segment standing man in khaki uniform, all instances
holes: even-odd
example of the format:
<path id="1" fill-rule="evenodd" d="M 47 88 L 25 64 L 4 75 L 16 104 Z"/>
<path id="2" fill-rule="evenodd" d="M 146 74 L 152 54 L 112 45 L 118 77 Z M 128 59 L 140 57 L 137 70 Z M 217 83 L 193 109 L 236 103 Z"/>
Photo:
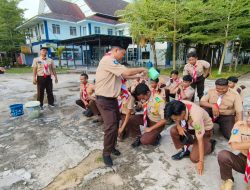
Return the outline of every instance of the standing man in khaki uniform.
<path id="1" fill-rule="evenodd" d="M 231 131 L 235 123 L 235 118 L 237 122 L 238 121 L 242 121 L 243 117 L 243 108 L 241 99 L 240 95 L 232 90 L 229 89 L 227 79 L 220 78 L 222 79 L 217 79 L 215 83 L 216 87 L 215 89 L 211 89 L 209 90 L 207 95 L 203 96 L 200 102 L 200 105 L 208 112 L 210 116 L 213 120 L 213 122 L 218 123 L 220 127 L 220 130 L 225 138 L 229 139 L 231 135 Z"/>
<path id="2" fill-rule="evenodd" d="M 232 133 L 230 138 L 229 143 L 232 149 L 235 150 L 240 151 L 240 153 L 236 155 L 230 151 L 227 150 L 223 150 L 219 152 L 218 157 L 218 161 L 220 168 L 221 179 L 223 180 L 220 190 L 232 190 L 233 188 L 234 179 L 232 173 L 233 170 L 243 174 L 245 173 L 245 167 L 246 169 L 248 151 L 250 148 L 250 116 L 249 114 L 247 121 L 240 121 L 235 124 L 232 130 Z M 250 189 L 249 185 L 247 189 Z"/>
<path id="3" fill-rule="evenodd" d="M 148 71 L 144 68 L 133 68 L 129 69 L 119 63 L 118 61 L 121 61 L 125 55 L 128 44 L 124 46 L 120 43 L 119 46 L 114 46 L 101 60 L 98 66 L 96 73 L 96 100 L 97 106 L 99 110 L 104 121 L 104 140 L 103 159 L 106 166 L 112 166 L 113 164 L 111 157 L 110 158 L 111 153 L 115 155 L 120 155 L 119 151 L 115 149 L 118 132 L 120 117 L 120 115 L 117 98 L 121 92 L 122 83 L 122 79 L 130 79 L 135 78 L 135 75 L 142 73 L 146 75 Z"/>
<path id="4" fill-rule="evenodd" d="M 198 58 L 196 52 L 191 52 L 187 54 L 188 62 L 189 63 L 184 66 L 183 75 L 183 76 L 188 75 L 192 76 L 193 80 L 193 82 L 191 85 L 191 87 L 195 90 L 197 87 L 197 93 L 200 101 L 204 93 L 204 86 L 205 80 L 208 76 L 210 71 L 210 64 L 207 62 L 203 60 L 198 60 Z M 195 96 L 194 98 L 193 96 L 193 102 L 194 100 Z"/>
<path id="5" fill-rule="evenodd" d="M 44 95 L 44 91 L 46 88 L 47 97 L 49 106 L 55 107 L 54 106 L 53 86 L 51 75 L 54 75 L 55 79 L 55 83 L 58 83 L 57 75 L 56 72 L 54 62 L 52 59 L 46 57 L 47 55 L 48 48 L 44 47 L 43 46 L 40 50 L 40 57 L 34 58 L 32 66 L 33 68 L 33 84 L 38 86 L 37 87 L 37 101 L 40 101 L 40 106 L 42 110 L 43 108 Z"/>
<path id="6" fill-rule="evenodd" d="M 213 130 L 213 123 L 207 112 L 195 104 L 191 102 L 183 100 L 184 101 L 173 101 L 167 104 L 165 108 L 165 117 L 166 119 L 170 118 L 174 121 L 176 125 L 170 129 L 170 134 L 176 149 L 181 149 L 181 151 L 171 157 L 174 160 L 180 160 L 185 157 L 190 155 L 190 160 L 195 163 L 197 163 L 197 170 L 200 175 L 202 175 L 204 168 L 204 155 L 210 154 L 214 150 L 216 141 L 211 139 L 213 133 L 212 128 Z M 188 148 L 191 144 L 193 145 L 191 154 Z M 189 138 L 189 140 L 185 140 L 185 138 Z M 195 136 L 193 139 L 193 135 Z"/>

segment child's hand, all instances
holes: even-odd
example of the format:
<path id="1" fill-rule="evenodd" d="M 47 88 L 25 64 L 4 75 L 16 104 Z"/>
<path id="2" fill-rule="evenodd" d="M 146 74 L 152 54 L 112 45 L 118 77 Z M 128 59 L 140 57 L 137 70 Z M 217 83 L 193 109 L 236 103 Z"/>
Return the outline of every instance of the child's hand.
<path id="1" fill-rule="evenodd" d="M 37 83 L 37 81 L 34 77 L 33 79 L 33 84 L 36 85 Z"/>

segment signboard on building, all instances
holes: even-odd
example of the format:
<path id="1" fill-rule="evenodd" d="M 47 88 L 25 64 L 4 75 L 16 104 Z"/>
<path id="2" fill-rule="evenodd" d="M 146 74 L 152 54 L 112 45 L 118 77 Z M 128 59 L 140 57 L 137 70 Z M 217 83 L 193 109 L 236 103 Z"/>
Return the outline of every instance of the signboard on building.
<path id="1" fill-rule="evenodd" d="M 31 50 L 30 46 L 26 46 L 28 45 L 24 46 L 26 45 L 22 46 L 21 47 L 21 53 L 26 54 L 31 54 Z"/>

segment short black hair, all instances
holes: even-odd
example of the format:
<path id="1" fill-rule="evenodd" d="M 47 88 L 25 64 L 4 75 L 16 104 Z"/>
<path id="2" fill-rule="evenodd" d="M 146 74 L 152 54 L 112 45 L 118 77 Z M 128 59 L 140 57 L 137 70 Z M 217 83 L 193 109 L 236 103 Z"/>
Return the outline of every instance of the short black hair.
<path id="1" fill-rule="evenodd" d="M 196 58 L 198 57 L 196 52 L 194 51 L 192 51 L 187 54 L 187 58 L 193 57 Z"/>
<path id="2" fill-rule="evenodd" d="M 151 79 L 151 81 L 153 81 L 157 83 L 159 82 L 159 78 L 154 79 L 156 80 Z"/>
<path id="3" fill-rule="evenodd" d="M 83 76 L 87 79 L 88 79 L 88 75 L 85 73 L 83 73 L 79 76 Z"/>
<path id="4" fill-rule="evenodd" d="M 183 102 L 175 100 L 172 101 L 166 104 L 164 111 L 164 118 L 167 119 L 171 118 L 172 115 L 176 115 L 177 116 L 181 115 L 182 111 L 186 111 L 186 106 Z"/>
<path id="5" fill-rule="evenodd" d="M 233 82 L 233 83 L 237 83 L 238 82 L 238 78 L 234 76 L 231 76 L 227 78 L 227 80 Z"/>
<path id="6" fill-rule="evenodd" d="M 40 50 L 42 50 L 43 49 L 48 51 L 48 47 L 41 47 Z"/>
<path id="7" fill-rule="evenodd" d="M 148 91 L 150 91 L 149 87 L 144 83 L 141 83 L 137 85 L 133 93 L 133 96 L 136 97 L 140 95 L 146 95 Z"/>
<path id="8" fill-rule="evenodd" d="M 183 81 L 185 81 L 192 82 L 193 78 L 189 75 L 184 75 L 183 77 Z"/>
<path id="9" fill-rule="evenodd" d="M 172 70 L 171 73 L 171 75 L 174 74 L 178 75 L 179 74 L 178 70 Z"/>
<path id="10" fill-rule="evenodd" d="M 228 86 L 228 80 L 224 78 L 219 78 L 221 79 L 217 79 L 215 82 L 215 85 L 224 86 Z"/>

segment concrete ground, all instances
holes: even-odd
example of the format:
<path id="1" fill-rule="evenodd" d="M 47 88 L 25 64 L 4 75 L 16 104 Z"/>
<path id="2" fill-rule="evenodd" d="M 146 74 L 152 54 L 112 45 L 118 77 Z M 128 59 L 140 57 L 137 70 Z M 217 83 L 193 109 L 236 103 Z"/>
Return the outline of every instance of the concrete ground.
<path id="1" fill-rule="evenodd" d="M 196 172 L 196 167 L 188 158 L 181 161 L 172 161 L 171 157 L 176 151 L 171 140 L 168 127 L 163 131 L 161 143 L 158 147 L 148 146 L 142 146 L 135 149 L 131 149 L 130 145 L 134 139 L 127 139 L 123 142 L 118 142 L 118 147 L 122 154 L 120 157 L 114 157 L 114 167 L 110 168 L 106 168 L 102 162 L 101 153 L 103 138 L 102 125 L 98 124 L 92 124 L 93 118 L 89 119 L 84 117 L 80 108 L 75 105 L 75 101 L 79 96 L 79 74 L 71 74 L 59 75 L 59 83 L 54 85 L 54 91 L 57 107 L 53 108 L 46 107 L 40 118 L 31 120 L 27 118 L 27 114 L 18 118 L 11 118 L 9 115 L 9 110 L 8 106 L 15 103 L 25 103 L 31 100 L 35 100 L 36 94 L 36 86 L 32 85 L 32 76 L 27 74 L 17 75 L 6 74 L 0 76 L 0 95 L 1 99 L 0 112 L 0 189 L 12 190 L 41 189 L 112 190 L 143 190 L 178 190 L 182 189 L 189 190 L 215 190 L 219 189 L 220 179 L 219 168 L 216 157 L 219 151 L 223 149 L 229 149 L 227 142 L 219 133 L 216 127 L 216 133 L 214 138 L 218 141 L 215 152 L 205 158 L 205 171 L 203 176 L 198 176 Z M 250 85 L 249 74 L 241 78 L 241 83 L 247 86 L 244 108 L 245 112 L 250 106 Z M 243 179 L 243 175 L 234 173 L 235 179 L 235 190 L 243 190 L 245 186 Z M 206 81 L 207 88 L 213 87 L 214 81 Z"/>

